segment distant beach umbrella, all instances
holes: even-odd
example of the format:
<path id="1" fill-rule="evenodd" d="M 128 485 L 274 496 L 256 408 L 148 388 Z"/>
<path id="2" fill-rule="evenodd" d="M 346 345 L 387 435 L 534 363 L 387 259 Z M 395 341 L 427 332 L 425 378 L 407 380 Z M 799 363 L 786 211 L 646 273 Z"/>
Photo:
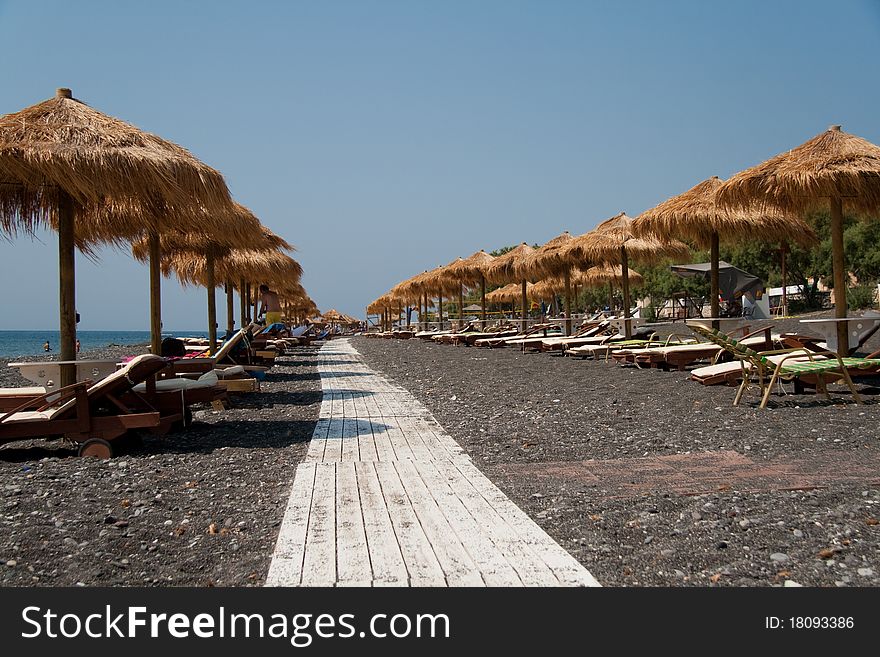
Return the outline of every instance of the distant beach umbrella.
<path id="1" fill-rule="evenodd" d="M 59 234 L 60 359 L 76 360 L 75 339 L 76 326 L 74 254 L 78 224 L 94 220 L 92 234 L 107 241 L 161 232 L 165 228 L 200 227 L 204 230 L 222 229 L 222 221 L 212 220 L 211 213 L 223 214 L 230 208 L 230 195 L 222 176 L 181 147 L 96 110 L 73 98 L 70 89 L 58 89 L 55 97 L 15 113 L 0 116 L 0 228 L 13 235 L 19 230 L 31 231 L 38 225 L 53 225 Z M 75 367 L 66 365 L 61 372 L 61 386 L 75 382 Z"/>
<path id="2" fill-rule="evenodd" d="M 522 287 L 520 283 L 512 283 L 487 293 L 486 300 L 490 303 L 514 303 L 521 299 Z M 535 285 L 527 281 L 526 286 L 526 294 L 528 299 L 535 299 L 533 289 Z"/>
<path id="3" fill-rule="evenodd" d="M 481 250 L 464 259 L 460 258 L 446 266 L 445 273 L 452 279 L 458 281 L 460 286 L 480 284 L 481 292 L 481 319 L 484 325 L 486 321 L 486 282 L 485 271 L 494 261 L 494 257 L 482 250 Z"/>
<path id="4" fill-rule="evenodd" d="M 843 209 L 858 216 L 874 218 L 880 216 L 880 147 L 862 138 L 842 131 L 840 125 L 833 125 L 829 129 L 797 147 L 782 153 L 756 166 L 734 175 L 717 190 L 717 202 L 721 208 L 766 210 L 773 209 L 799 215 L 826 208 L 830 209 L 835 314 L 836 318 L 845 318 L 847 314 L 846 284 L 847 276 L 843 239 Z M 848 332 L 846 322 L 838 322 L 838 344 L 841 355 L 848 353 Z"/>
<path id="5" fill-rule="evenodd" d="M 643 213 L 633 220 L 632 227 L 636 236 L 686 240 L 699 247 L 710 249 L 711 275 L 711 317 L 718 317 L 720 313 L 719 296 L 719 242 L 740 243 L 776 241 L 784 243 L 794 242 L 806 245 L 814 244 L 817 240 L 814 231 L 801 219 L 785 215 L 777 209 L 762 209 L 754 207 L 723 209 L 716 203 L 717 193 L 724 183 L 719 177 L 713 176 L 681 194 L 670 199 Z"/>
<path id="6" fill-rule="evenodd" d="M 684 243 L 674 240 L 663 240 L 656 238 L 646 238 L 635 235 L 632 228 L 633 219 L 622 212 L 598 225 L 594 230 L 574 238 L 563 250 L 575 261 L 586 264 L 619 264 L 622 269 L 622 285 L 625 319 L 630 318 L 630 298 L 628 272 L 630 259 L 649 262 L 665 257 L 687 257 L 690 251 Z M 630 338 L 632 334 L 631 322 L 625 321 L 625 337 Z"/>
<path id="7" fill-rule="evenodd" d="M 495 258 L 493 262 L 485 268 L 486 279 L 496 283 L 503 283 L 518 282 L 520 286 L 521 316 L 522 330 L 525 330 L 528 316 L 528 291 L 527 284 L 531 276 L 528 269 L 528 259 L 535 249 L 524 242 L 518 246 L 504 254 Z"/>
<path id="8" fill-rule="evenodd" d="M 220 285 L 225 285 L 227 297 L 227 330 L 231 332 L 233 320 L 232 291 L 237 279 L 217 277 L 216 260 L 226 258 L 233 249 L 225 240 L 218 239 L 215 235 L 197 231 L 166 231 L 160 235 L 158 240 L 162 266 L 166 273 L 180 262 L 193 263 L 187 256 L 204 257 L 204 267 L 196 273 L 192 268 L 186 282 L 205 286 L 208 294 L 208 332 L 211 349 L 216 345 L 217 332 L 215 288 Z M 292 250 L 292 246 L 260 223 L 250 210 L 238 203 L 233 203 L 235 211 L 225 220 L 229 230 L 240 236 L 236 240 L 235 248 L 257 251 Z M 143 261 L 150 258 L 150 239 L 143 238 L 132 245 L 132 253 L 136 259 Z"/>
<path id="9" fill-rule="evenodd" d="M 570 335 L 572 331 L 571 308 L 572 291 L 571 274 L 573 268 L 571 257 L 567 254 L 566 249 L 574 239 L 569 232 L 565 232 L 549 241 L 525 257 L 524 271 L 532 278 L 558 277 L 562 279 L 564 287 L 558 292 L 564 297 L 566 318 L 565 325 L 565 334 Z"/>

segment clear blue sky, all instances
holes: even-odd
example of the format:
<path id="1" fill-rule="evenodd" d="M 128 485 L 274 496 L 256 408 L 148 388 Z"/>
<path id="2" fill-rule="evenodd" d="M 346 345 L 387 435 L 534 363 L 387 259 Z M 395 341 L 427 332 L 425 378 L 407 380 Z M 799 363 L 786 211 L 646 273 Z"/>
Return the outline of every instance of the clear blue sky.
<path id="1" fill-rule="evenodd" d="M 302 281 L 319 305 L 362 316 L 364 305 L 405 277 L 475 251 L 525 241 L 541 243 L 565 230 L 581 234 L 622 209 L 634 215 L 714 174 L 725 177 L 808 139 L 833 124 L 880 144 L 880 4 L 877 0 L 690 2 L 625 1 L 419 0 L 239 2 L 0 1 L 0 112 L 12 112 L 52 96 L 56 87 L 71 86 L 77 99 L 179 143 L 224 173 L 235 198 L 251 208 L 264 223 L 296 244 L 305 273 Z M 48 232 L 35 241 L 0 242 L 0 329 L 57 327 L 56 239 Z M 78 305 L 84 329 L 147 329 L 147 269 L 122 252 L 105 250 L 97 263 L 78 260 Z M 182 291 L 174 280 L 164 282 L 165 327 L 197 328 L 205 324 L 204 290 Z"/>

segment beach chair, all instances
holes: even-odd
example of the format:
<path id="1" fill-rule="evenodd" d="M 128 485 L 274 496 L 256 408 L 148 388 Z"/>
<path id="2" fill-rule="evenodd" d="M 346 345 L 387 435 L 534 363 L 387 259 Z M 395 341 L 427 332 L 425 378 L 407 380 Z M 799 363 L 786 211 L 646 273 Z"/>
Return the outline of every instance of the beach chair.
<path id="1" fill-rule="evenodd" d="M 62 438 L 78 445 L 78 454 L 109 458 L 113 451 L 111 443 L 131 430 L 149 430 L 160 435 L 168 431 L 174 423 L 182 421 L 184 417 L 178 413 L 163 413 L 151 404 L 147 398 L 133 391 L 134 386 L 154 378 L 157 373 L 167 367 L 168 361 L 160 356 L 146 354 L 135 358 L 114 373 L 96 383 L 81 382 L 29 399 L 18 407 L 0 413 L 0 444 L 30 438 Z"/>
<path id="2" fill-rule="evenodd" d="M 755 383 L 761 391 L 760 408 L 765 408 L 775 384 L 785 381 L 793 381 L 808 377 L 815 381 L 817 391 L 830 398 L 827 387 L 828 379 L 840 379 L 848 386 L 856 403 L 863 404 L 850 375 L 850 369 L 880 369 L 880 359 L 845 357 L 831 351 L 779 350 L 758 352 L 717 330 L 695 325 L 692 330 L 721 346 L 740 362 L 742 382 L 733 401 L 735 406 L 739 404 L 746 390 Z M 777 359 L 769 360 L 773 356 L 782 356 Z"/>
<path id="3" fill-rule="evenodd" d="M 476 340 L 474 346 L 485 348 L 496 348 L 514 344 L 525 339 L 533 338 L 539 335 L 546 337 L 548 331 L 551 327 L 559 329 L 559 327 L 553 324 L 538 324 L 523 332 L 512 335 L 504 336 L 496 336 Z"/>

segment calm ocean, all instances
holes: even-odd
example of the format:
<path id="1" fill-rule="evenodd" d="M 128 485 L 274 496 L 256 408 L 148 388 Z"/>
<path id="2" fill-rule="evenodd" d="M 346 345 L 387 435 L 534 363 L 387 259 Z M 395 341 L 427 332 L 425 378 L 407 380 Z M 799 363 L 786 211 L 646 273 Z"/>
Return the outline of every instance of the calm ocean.
<path id="1" fill-rule="evenodd" d="M 15 331 L 0 331 L 0 357 L 7 358 L 44 353 L 43 346 L 47 339 L 52 349 L 52 354 L 57 354 L 59 347 L 59 332 L 50 330 L 40 331 L 21 330 Z M 132 345 L 150 343 L 150 331 L 79 331 L 77 335 L 80 339 L 82 351 L 104 348 L 110 345 Z M 206 331 L 174 331 L 167 334 L 186 337 L 193 336 L 207 337 Z"/>

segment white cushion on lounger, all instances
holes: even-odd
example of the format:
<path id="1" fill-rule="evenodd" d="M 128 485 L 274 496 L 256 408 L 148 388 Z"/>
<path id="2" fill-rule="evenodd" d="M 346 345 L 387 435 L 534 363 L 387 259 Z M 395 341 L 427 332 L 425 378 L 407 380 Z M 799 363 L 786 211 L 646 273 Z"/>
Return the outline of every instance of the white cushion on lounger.
<path id="1" fill-rule="evenodd" d="M 7 424 L 49 420 L 54 413 L 51 411 L 20 411 L 10 415 L 10 416 L 3 420 L 3 424 Z"/>
<path id="2" fill-rule="evenodd" d="M 220 379 L 225 378 L 232 376 L 243 374 L 245 370 L 244 366 L 240 365 L 236 365 L 228 367 L 214 370 Z"/>
<path id="3" fill-rule="evenodd" d="M 172 379 L 159 380 L 156 384 L 156 391 L 175 391 L 200 388 L 212 387 L 218 384 L 218 376 L 213 369 L 194 380 L 181 377 Z M 137 385 L 133 389 L 137 392 L 145 392 L 147 388 L 146 381 Z"/>
<path id="4" fill-rule="evenodd" d="M 9 396 L 17 396 L 21 395 L 28 396 L 38 396 L 46 393 L 46 387 L 36 386 L 34 387 L 6 388 L 0 388 L 0 397 Z"/>

